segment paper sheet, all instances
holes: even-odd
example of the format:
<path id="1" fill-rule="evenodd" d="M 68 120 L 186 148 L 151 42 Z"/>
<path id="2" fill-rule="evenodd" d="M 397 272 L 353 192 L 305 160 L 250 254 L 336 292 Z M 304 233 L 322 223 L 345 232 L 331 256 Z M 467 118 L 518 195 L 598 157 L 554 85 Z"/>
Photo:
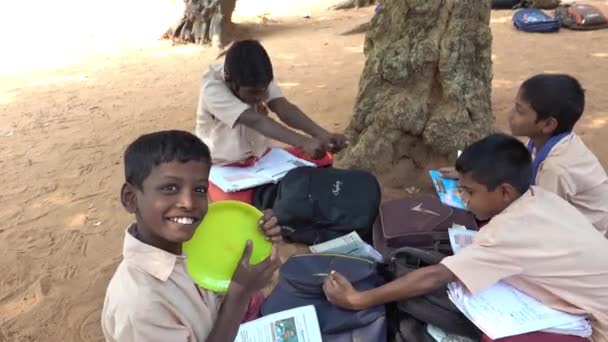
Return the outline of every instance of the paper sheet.
<path id="1" fill-rule="evenodd" d="M 269 315 L 241 325 L 238 332 L 235 342 L 322 342 L 322 338 L 318 321 L 314 305 L 310 305 Z"/>
<path id="2" fill-rule="evenodd" d="M 254 173 L 262 175 L 267 178 L 277 181 L 289 171 L 297 167 L 308 166 L 315 166 L 315 164 L 296 157 L 281 148 L 274 148 L 269 152 L 254 165 L 252 166 L 252 170 Z"/>
<path id="3" fill-rule="evenodd" d="M 575 326 L 585 330 L 586 321 L 585 317 L 573 315 L 552 309 L 503 282 L 499 283 L 472 297 L 460 283 L 451 284 L 449 294 L 450 298 L 465 315 L 492 339 L 496 339 L 566 325 Z"/>
<path id="4" fill-rule="evenodd" d="M 446 339 L 448 335 L 442 330 L 439 328 L 430 324 L 428 324 L 426 329 L 428 334 L 437 342 L 441 342 L 445 339 Z"/>
<path id="5" fill-rule="evenodd" d="M 591 328 L 585 317 L 571 314 L 552 309 L 504 282 L 500 282 L 473 297 L 460 282 L 455 282 L 448 285 L 448 294 L 453 303 L 480 329 L 491 338 L 495 339 L 522 334 L 535 331 L 539 331 L 551 328 L 553 332 L 575 334 L 585 337 L 591 336 Z M 464 248 L 472 243 L 477 232 L 469 230 L 457 229 L 452 228 L 448 230 L 453 250 L 456 255 Z"/>
<path id="6" fill-rule="evenodd" d="M 460 225 L 459 227 L 448 228 L 448 232 L 451 246 L 454 253 L 455 254 L 459 253 L 461 250 L 472 243 L 477 232 L 472 230 L 462 229 Z"/>
<path id="7" fill-rule="evenodd" d="M 354 231 L 349 234 L 320 244 L 314 245 L 310 247 L 311 252 L 315 254 L 326 253 L 348 255 L 354 256 L 371 260 L 378 262 L 382 262 L 382 255 L 371 246 L 363 241 L 357 233 Z"/>
<path id="8" fill-rule="evenodd" d="M 225 192 L 234 192 L 251 188 L 265 184 L 276 182 L 283 178 L 287 172 L 297 167 L 304 166 L 315 166 L 315 164 L 296 157 L 281 148 L 273 148 L 254 165 L 246 167 L 220 166 L 215 165 L 211 167 L 209 180 Z"/>

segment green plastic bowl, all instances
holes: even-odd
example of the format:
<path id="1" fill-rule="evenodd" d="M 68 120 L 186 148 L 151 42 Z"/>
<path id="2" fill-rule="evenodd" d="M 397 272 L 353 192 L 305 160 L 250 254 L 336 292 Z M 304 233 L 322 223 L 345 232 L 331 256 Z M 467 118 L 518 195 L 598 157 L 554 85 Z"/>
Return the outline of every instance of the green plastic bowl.
<path id="1" fill-rule="evenodd" d="M 186 263 L 188 273 L 200 287 L 216 292 L 225 293 L 228 289 L 233 275 L 242 257 L 247 240 L 251 240 L 253 244 L 253 249 L 249 264 L 256 265 L 269 256 L 271 252 L 272 244 L 266 240 L 259 228 L 258 222 L 263 216 L 262 212 L 250 205 L 240 201 L 218 201 L 209 205 L 208 211 L 191 240 L 184 243 L 183 250 L 187 258 Z"/>

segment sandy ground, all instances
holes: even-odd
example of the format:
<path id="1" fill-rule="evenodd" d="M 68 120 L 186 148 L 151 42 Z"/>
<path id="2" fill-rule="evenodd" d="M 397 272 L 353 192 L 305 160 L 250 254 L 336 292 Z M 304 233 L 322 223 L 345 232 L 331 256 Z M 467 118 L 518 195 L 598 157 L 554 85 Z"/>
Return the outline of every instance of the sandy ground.
<path id="1" fill-rule="evenodd" d="M 201 72 L 217 53 L 194 46 L 176 47 L 150 39 L 146 32 L 130 43 L 112 44 L 110 39 L 96 46 L 93 36 L 76 37 L 78 44 L 52 45 L 52 35 L 42 39 L 44 49 L 22 43 L 21 55 L 2 53 L 0 73 L 0 176 L 4 186 L 0 194 L 0 341 L 102 341 L 99 318 L 106 286 L 120 258 L 124 229 L 131 219 L 120 207 L 117 196 L 122 180 L 121 154 L 126 144 L 144 132 L 172 128 L 192 130 Z M 353 106 L 363 62 L 363 35 L 345 36 L 337 35 L 370 17 L 373 9 L 335 13 L 325 11 L 321 1 L 309 1 L 308 8 L 301 0 L 298 6 L 268 10 L 275 20 L 263 25 L 246 23 L 242 30 L 262 40 L 272 56 L 278 78 L 286 95 L 327 128 L 339 131 L 346 126 Z M 541 72 L 567 72 L 579 78 L 587 89 L 588 109 L 576 130 L 608 167 L 608 146 L 604 137 L 608 134 L 608 30 L 593 32 L 563 32 L 549 35 L 522 34 L 514 31 L 510 23 L 511 11 L 493 12 L 494 58 L 493 106 L 499 128 L 504 130 L 507 115 L 519 83 L 528 76 Z M 305 19 L 294 14 L 311 13 L 312 19 Z M 258 13 L 264 13 L 266 1 L 261 3 Z M 25 51 L 36 53 L 35 57 L 25 55 Z M 602 2 L 601 7 L 608 13 L 608 6 Z"/>

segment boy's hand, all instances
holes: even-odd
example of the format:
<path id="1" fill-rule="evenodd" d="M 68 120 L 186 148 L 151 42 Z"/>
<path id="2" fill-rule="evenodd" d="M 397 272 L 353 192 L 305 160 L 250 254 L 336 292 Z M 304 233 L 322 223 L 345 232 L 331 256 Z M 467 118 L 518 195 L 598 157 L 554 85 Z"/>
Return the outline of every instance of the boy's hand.
<path id="1" fill-rule="evenodd" d="M 348 146 L 348 142 L 345 136 L 341 134 L 338 134 L 332 133 L 321 139 L 323 142 L 329 149 L 332 153 L 336 153 L 339 152 Z"/>
<path id="2" fill-rule="evenodd" d="M 329 276 L 326 277 L 323 285 L 323 289 L 329 302 L 341 308 L 352 310 L 358 310 L 362 309 L 360 302 L 360 292 L 354 289 L 350 282 L 343 276 L 335 271 L 331 271 Z"/>
<path id="3" fill-rule="evenodd" d="M 324 157 L 326 153 L 326 144 L 322 141 L 318 139 L 314 138 L 309 138 L 301 147 L 304 151 L 307 154 L 314 159 L 320 159 Z"/>
<path id="4" fill-rule="evenodd" d="M 459 175 L 457 171 L 456 171 L 454 167 L 442 167 L 444 168 L 440 168 L 439 171 L 440 172 L 442 177 L 452 179 L 458 180 L 459 179 Z"/>
<path id="5" fill-rule="evenodd" d="M 278 224 L 278 220 L 272 210 L 269 209 L 264 211 L 264 215 L 259 222 L 259 226 L 261 230 L 265 236 L 267 240 L 271 241 L 273 243 L 277 243 L 282 241 L 281 229 Z"/>
<path id="6" fill-rule="evenodd" d="M 267 106 L 263 103 L 260 102 L 253 105 L 253 109 L 257 112 L 264 115 L 268 115 L 268 110 Z"/>
<path id="7" fill-rule="evenodd" d="M 277 250 L 277 246 L 273 244 L 271 255 L 259 264 L 255 265 L 250 265 L 250 259 L 252 252 L 253 246 L 251 241 L 247 241 L 242 258 L 241 259 L 233 276 L 229 291 L 238 291 L 240 295 L 250 296 L 260 291 L 269 284 L 273 277 L 274 273 L 279 267 L 281 265 Z"/>

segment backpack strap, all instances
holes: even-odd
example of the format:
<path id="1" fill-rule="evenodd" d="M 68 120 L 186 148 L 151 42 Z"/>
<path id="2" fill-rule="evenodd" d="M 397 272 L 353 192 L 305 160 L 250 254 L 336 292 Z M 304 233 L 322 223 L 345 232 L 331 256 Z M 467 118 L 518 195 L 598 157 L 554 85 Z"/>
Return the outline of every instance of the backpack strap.
<path id="1" fill-rule="evenodd" d="M 441 287 L 429 293 L 397 302 L 390 318 L 397 324 L 396 335 L 400 336 L 406 341 L 425 341 L 427 337 L 426 331 L 414 331 L 411 327 L 424 326 L 428 323 L 439 327 L 449 333 L 469 337 L 478 340 L 479 333 L 475 326 L 469 321 L 449 299 L 446 287 Z M 409 247 L 402 247 L 389 254 L 386 259 L 386 268 L 388 279 L 394 279 L 422 267 L 438 264 L 446 255 L 435 251 Z"/>
<path id="2" fill-rule="evenodd" d="M 411 247 L 402 247 L 391 252 L 386 258 L 386 263 L 391 263 L 401 255 L 403 255 L 414 258 L 419 259 L 423 264 L 431 265 L 438 264 L 446 255 L 443 254 L 437 251 L 427 250 Z"/>

